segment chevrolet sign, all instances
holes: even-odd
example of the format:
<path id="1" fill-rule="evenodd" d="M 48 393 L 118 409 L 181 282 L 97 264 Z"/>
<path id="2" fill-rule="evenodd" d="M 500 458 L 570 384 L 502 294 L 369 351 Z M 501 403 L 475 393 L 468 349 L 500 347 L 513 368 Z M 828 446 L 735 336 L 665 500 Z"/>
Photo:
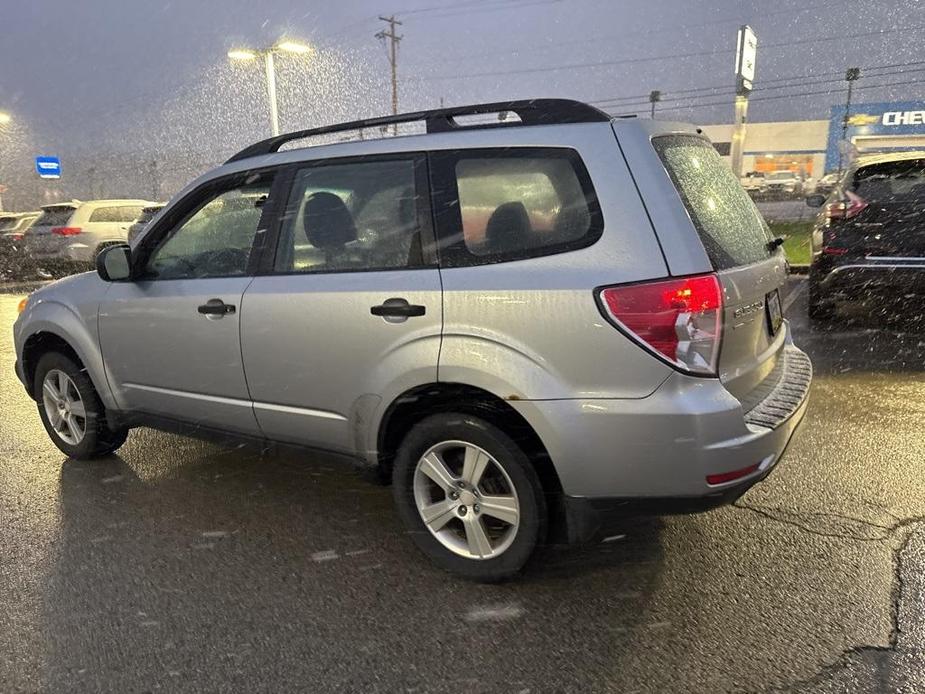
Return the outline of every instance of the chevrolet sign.
<path id="1" fill-rule="evenodd" d="M 912 125 L 921 125 L 925 124 L 925 111 L 921 110 L 913 111 L 892 111 L 883 113 L 882 118 L 882 125 L 887 126 Z"/>

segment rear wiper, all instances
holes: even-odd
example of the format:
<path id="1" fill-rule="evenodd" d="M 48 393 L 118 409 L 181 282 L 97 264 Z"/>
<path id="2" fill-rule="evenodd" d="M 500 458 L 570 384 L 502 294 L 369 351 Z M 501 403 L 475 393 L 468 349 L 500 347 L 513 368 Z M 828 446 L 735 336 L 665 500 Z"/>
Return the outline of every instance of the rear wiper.
<path id="1" fill-rule="evenodd" d="M 784 237 L 777 237 L 767 242 L 767 247 L 770 252 L 773 252 L 785 242 Z"/>

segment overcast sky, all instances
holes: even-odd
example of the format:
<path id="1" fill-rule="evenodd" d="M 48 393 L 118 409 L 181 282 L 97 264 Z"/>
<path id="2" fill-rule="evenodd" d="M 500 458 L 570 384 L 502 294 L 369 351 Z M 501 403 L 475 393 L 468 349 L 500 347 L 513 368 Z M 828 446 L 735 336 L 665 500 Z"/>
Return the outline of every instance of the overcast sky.
<path id="1" fill-rule="evenodd" d="M 828 117 L 828 105 L 845 100 L 842 93 L 786 96 L 841 88 L 836 76 L 849 66 L 874 67 L 918 62 L 925 32 L 925 10 L 917 0 L 526 0 L 258 0 L 3 0 L 0 12 L 0 110 L 12 111 L 30 147 L 46 151 L 74 148 L 167 148 L 220 141 L 230 149 L 267 132 L 262 76 L 257 66 L 229 66 L 226 51 L 236 45 L 266 46 L 284 35 L 307 40 L 319 48 L 310 64 L 285 57 L 279 59 L 282 129 L 316 125 L 333 120 L 385 114 L 389 111 L 388 64 L 383 46 L 372 35 L 384 26 L 375 16 L 394 13 L 404 22 L 399 57 L 400 107 L 406 110 L 477 101 L 538 96 L 561 96 L 601 102 L 611 112 L 647 112 L 644 95 L 654 88 L 664 92 L 663 116 L 703 123 L 730 122 L 735 32 L 740 23 L 751 23 L 759 37 L 758 78 L 750 115 L 753 121 Z M 859 100 L 916 99 L 923 93 L 925 70 L 921 62 L 904 75 L 894 66 L 860 82 Z M 781 89 L 785 78 L 804 75 L 806 84 Z M 869 85 L 907 83 L 874 90 Z M 717 91 L 690 92 L 700 87 L 718 87 Z"/>

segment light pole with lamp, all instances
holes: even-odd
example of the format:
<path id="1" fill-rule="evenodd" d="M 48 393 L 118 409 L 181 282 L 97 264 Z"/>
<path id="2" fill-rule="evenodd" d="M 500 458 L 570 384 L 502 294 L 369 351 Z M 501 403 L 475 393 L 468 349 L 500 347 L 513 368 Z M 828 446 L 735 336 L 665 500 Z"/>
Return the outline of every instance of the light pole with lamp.
<path id="1" fill-rule="evenodd" d="M 0 111 L 0 127 L 8 124 L 11 122 L 12 118 L 10 114 L 6 112 Z M 6 189 L 2 185 L 2 181 L 0 181 L 0 196 L 2 196 L 2 192 Z M 2 197 L 0 197 L 0 212 L 4 211 L 3 210 Z M 2 152 L 0 152 L 0 158 L 2 158 Z"/>
<path id="2" fill-rule="evenodd" d="M 278 53 L 308 54 L 313 51 L 312 47 L 306 44 L 291 40 L 283 40 L 267 48 L 261 49 L 238 48 L 230 51 L 227 54 L 230 60 L 245 61 L 255 60 L 264 57 L 267 91 L 270 111 L 271 133 L 275 137 L 280 134 L 279 125 L 274 55 Z"/>

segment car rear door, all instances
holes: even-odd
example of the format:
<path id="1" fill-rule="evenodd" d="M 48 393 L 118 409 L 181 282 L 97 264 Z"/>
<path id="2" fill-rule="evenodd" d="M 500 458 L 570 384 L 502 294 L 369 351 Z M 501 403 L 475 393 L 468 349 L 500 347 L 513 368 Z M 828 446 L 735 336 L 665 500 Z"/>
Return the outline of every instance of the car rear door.
<path id="1" fill-rule="evenodd" d="M 772 247 L 770 232 L 760 213 L 730 169 L 706 138 L 689 126 L 653 125 L 639 136 L 618 138 L 630 164 L 664 252 L 672 275 L 681 276 L 715 272 L 724 290 L 723 335 L 718 366 L 719 376 L 725 387 L 749 409 L 767 390 L 760 386 L 773 376 L 786 341 L 786 328 L 782 318 L 782 304 L 787 275 L 787 265 L 782 249 Z"/>
<path id="2" fill-rule="evenodd" d="M 244 295 L 242 315 L 242 348 L 246 374 L 260 428 L 270 438 L 350 453 L 364 453 L 368 442 L 363 433 L 378 408 L 411 387 L 436 381 L 442 323 L 441 278 L 435 262 L 425 158 L 421 155 L 403 154 L 300 164 L 292 172 L 293 181 L 287 209 L 274 233 L 276 252 L 264 275 L 258 276 Z"/>

